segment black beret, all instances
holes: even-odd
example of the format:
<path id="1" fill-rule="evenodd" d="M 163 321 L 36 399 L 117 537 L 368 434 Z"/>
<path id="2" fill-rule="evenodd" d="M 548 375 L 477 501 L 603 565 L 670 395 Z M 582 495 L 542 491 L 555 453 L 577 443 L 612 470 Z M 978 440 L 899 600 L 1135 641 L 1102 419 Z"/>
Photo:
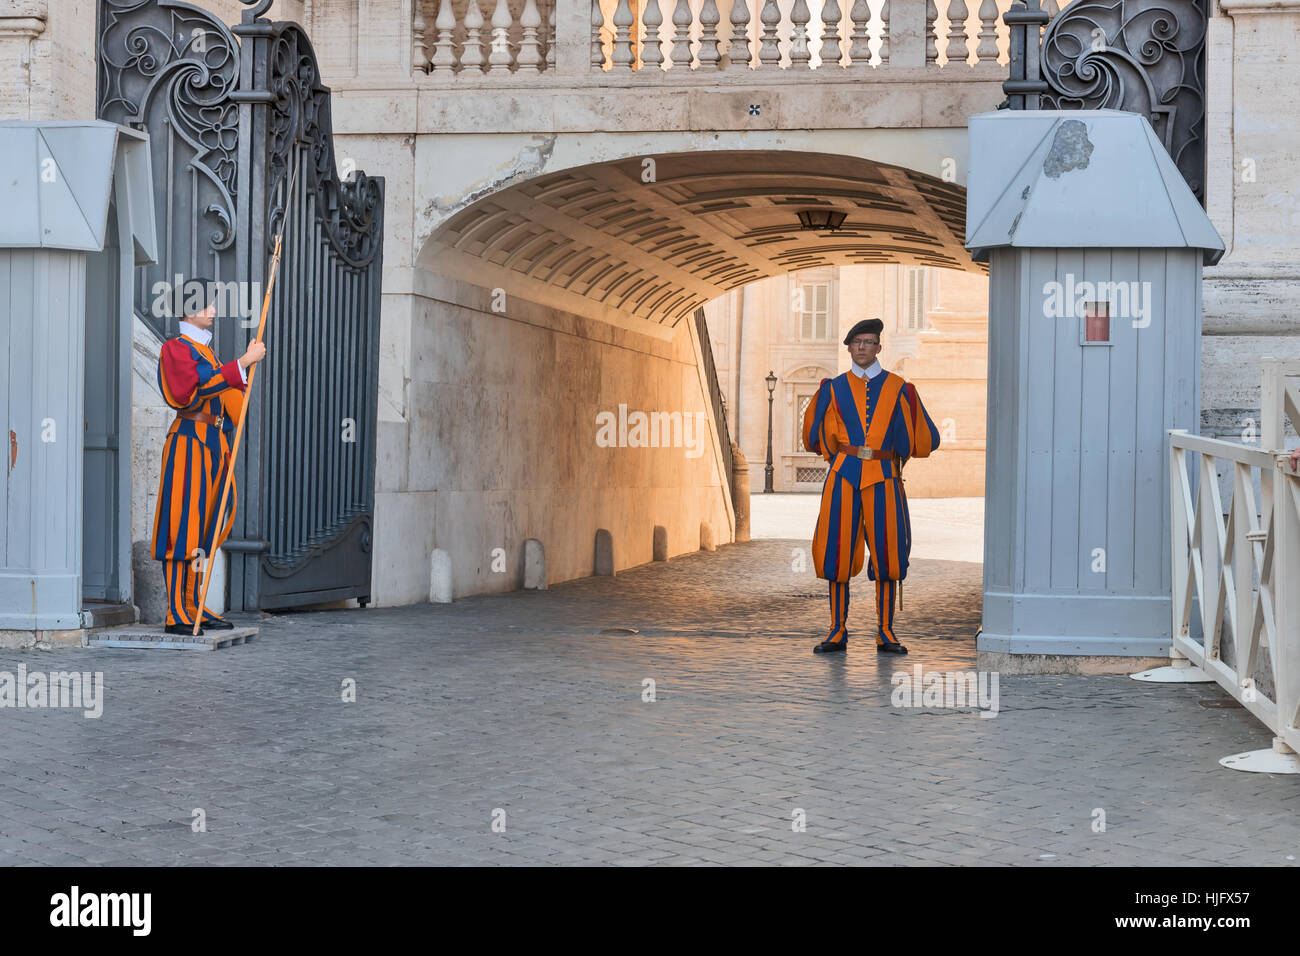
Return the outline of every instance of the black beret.
<path id="1" fill-rule="evenodd" d="M 878 336 L 883 332 L 883 321 L 877 318 L 861 320 L 852 327 L 844 339 L 844 344 L 849 345 L 855 336 L 866 333 L 876 334 Z"/>
<path id="2" fill-rule="evenodd" d="M 210 277 L 202 274 L 190 275 L 182 284 L 180 291 L 181 314 L 192 314 L 205 308 L 215 300 L 217 291 L 216 284 Z M 188 309 L 189 304 L 195 300 L 201 300 L 202 304 L 196 309 Z"/>

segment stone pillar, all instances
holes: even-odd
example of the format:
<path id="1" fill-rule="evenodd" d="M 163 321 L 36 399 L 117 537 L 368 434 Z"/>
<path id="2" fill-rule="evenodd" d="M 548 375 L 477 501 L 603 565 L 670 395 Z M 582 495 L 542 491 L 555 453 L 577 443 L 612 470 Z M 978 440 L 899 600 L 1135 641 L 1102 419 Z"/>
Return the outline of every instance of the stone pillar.
<path id="1" fill-rule="evenodd" d="M 793 288 L 792 277 L 785 274 L 755 287 L 762 292 L 745 300 L 744 329 L 737 368 L 737 386 L 740 426 L 735 438 L 751 459 L 765 462 L 768 412 L 768 401 L 765 378 L 771 368 L 771 341 L 782 317 L 788 315 L 791 292 Z M 763 471 L 760 467 L 751 473 L 751 490 L 762 493 L 763 485 Z"/>
<path id="2" fill-rule="evenodd" d="M 716 550 L 716 541 L 714 529 L 711 523 L 707 522 L 701 522 L 700 529 L 700 550 L 711 552 Z"/>
<path id="3" fill-rule="evenodd" d="M 538 539 L 530 538 L 524 541 L 524 577 L 523 588 L 528 589 L 547 589 L 547 580 L 544 547 Z"/>
<path id="4" fill-rule="evenodd" d="M 743 542 L 751 540 L 751 494 L 749 482 L 749 464 L 743 452 L 737 443 L 732 442 L 733 470 L 732 484 L 733 494 L 733 505 L 736 519 L 735 542 Z"/>
<path id="5" fill-rule="evenodd" d="M 595 536 L 594 574 L 598 576 L 611 576 L 615 574 L 615 568 L 612 533 L 605 529 L 599 529 Z"/>
<path id="6" fill-rule="evenodd" d="M 453 597 L 451 555 L 443 549 L 434 549 L 431 556 L 430 571 L 430 584 L 429 599 L 430 603 L 452 603 Z"/>
<path id="7" fill-rule="evenodd" d="M 412 32 L 414 0 L 357 0 L 358 15 L 356 23 L 357 69 L 358 75 L 409 76 L 412 69 L 413 36 Z M 275 19 L 289 18 L 288 10 L 276 12 Z"/>
<path id="8" fill-rule="evenodd" d="M 656 562 L 664 562 L 668 561 L 668 540 L 667 531 L 665 527 L 661 525 L 655 525 L 653 529 L 652 556 L 652 560 Z"/>
<path id="9" fill-rule="evenodd" d="M 1224 259 L 1204 272 L 1204 322 L 1202 434 L 1241 442 L 1247 419 L 1260 422 L 1258 361 L 1261 357 L 1300 358 L 1300 196 L 1294 186 L 1300 179 L 1300 103 L 1285 91 L 1295 87 L 1291 63 L 1300 29 L 1300 0 L 1218 0 L 1220 14 L 1209 20 L 1207 39 L 1207 211 L 1226 243 Z"/>
<path id="10" fill-rule="evenodd" d="M 0 116 L 19 119 L 88 120 L 95 116 L 96 65 L 95 60 L 95 7 L 78 0 L 4 0 L 0 5 L 0 77 Z"/>
<path id="11" fill-rule="evenodd" d="M 558 75 L 575 75 L 586 74 L 599 70 L 591 64 L 593 27 L 592 22 L 593 10 L 592 5 L 599 0 L 576 0 L 576 2 L 557 3 L 555 10 L 555 64 Z M 665 11 L 665 4 L 661 1 L 661 12 Z"/>

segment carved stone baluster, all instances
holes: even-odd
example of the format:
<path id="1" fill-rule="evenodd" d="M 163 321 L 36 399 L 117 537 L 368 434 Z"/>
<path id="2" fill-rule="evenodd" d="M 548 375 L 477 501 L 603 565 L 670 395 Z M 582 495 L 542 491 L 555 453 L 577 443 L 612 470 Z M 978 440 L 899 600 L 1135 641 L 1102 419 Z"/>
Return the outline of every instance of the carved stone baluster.
<path id="1" fill-rule="evenodd" d="M 1047 0 L 1042 4 L 1042 8 L 1049 16 L 1048 24 L 1060 12 L 1056 0 Z"/>
<path id="2" fill-rule="evenodd" d="M 966 21 L 968 17 L 968 8 L 963 0 L 950 0 L 947 10 L 950 25 L 947 44 L 947 56 L 949 65 L 966 61 L 969 55 L 968 44 L 966 33 Z"/>
<path id="3" fill-rule="evenodd" d="M 461 73 L 482 73 L 484 60 L 482 49 L 481 35 L 484 19 L 478 5 L 477 0 L 470 0 L 464 19 L 466 36 L 462 46 L 461 65 Z"/>
<path id="4" fill-rule="evenodd" d="M 547 18 L 546 49 L 545 62 L 546 70 L 551 71 L 555 69 L 555 3 L 552 1 Z"/>
<path id="5" fill-rule="evenodd" d="M 996 61 L 998 54 L 996 26 L 1000 14 L 995 0 L 983 0 L 978 12 L 981 23 L 981 29 L 979 33 L 979 41 L 976 52 L 977 57 L 981 62 L 988 61 Z"/>
<path id="6" fill-rule="evenodd" d="M 690 70 L 692 57 L 690 46 L 689 32 L 693 21 L 693 16 L 687 0 L 677 0 L 672 19 L 675 31 L 671 54 L 672 66 Z"/>
<path id="7" fill-rule="evenodd" d="M 427 24 L 421 0 L 414 0 L 414 8 L 412 28 L 412 68 L 421 72 L 427 72 L 428 66 L 428 57 L 425 39 Z"/>
<path id="8" fill-rule="evenodd" d="M 454 39 L 453 35 L 456 24 L 456 20 L 452 8 L 451 0 L 441 0 L 438 13 L 435 19 L 437 34 L 430 66 L 430 71 L 451 71 L 455 65 Z"/>
<path id="9" fill-rule="evenodd" d="M 889 61 L 890 33 L 890 0 L 884 0 L 880 13 L 882 23 L 881 30 L 881 42 L 878 52 L 882 66 L 886 65 Z"/>
<path id="10" fill-rule="evenodd" d="M 604 24 L 604 16 L 599 0 L 592 0 L 592 16 L 591 20 L 592 36 L 591 65 L 597 69 L 602 69 L 605 61 L 603 28 Z M 552 32 L 552 42 L 555 36 Z"/>
<path id="11" fill-rule="evenodd" d="M 806 67 L 811 58 L 806 26 L 810 19 L 810 12 L 805 0 L 796 0 L 791 13 L 792 27 L 790 45 L 790 65 L 792 69 L 797 66 Z"/>
<path id="12" fill-rule="evenodd" d="M 720 21 L 720 15 L 715 0 L 704 0 L 700 13 L 701 33 L 698 51 L 698 57 L 700 68 L 718 68 L 720 57 L 718 46 L 717 26 Z"/>
<path id="13" fill-rule="evenodd" d="M 821 14 L 823 28 L 822 41 L 819 53 L 821 67 L 826 68 L 838 66 L 842 55 L 839 44 L 839 24 L 842 14 L 837 0 L 825 0 Z"/>
<path id="14" fill-rule="evenodd" d="M 729 52 L 730 63 L 747 68 L 751 62 L 749 29 L 750 17 L 748 0 L 734 0 L 730 18 L 730 22 L 732 29 Z"/>
<path id="15" fill-rule="evenodd" d="M 630 69 L 634 61 L 634 57 L 631 45 L 630 28 L 634 20 L 628 0 L 619 0 L 614 15 L 615 36 L 613 54 L 613 65 L 616 70 L 624 68 Z"/>
<path id="16" fill-rule="evenodd" d="M 868 23 L 871 16 L 870 8 L 867 0 L 854 0 L 850 13 L 851 26 L 849 54 L 850 62 L 850 68 L 859 68 L 867 66 L 871 57 L 869 42 Z"/>
<path id="17" fill-rule="evenodd" d="M 663 20 L 662 14 L 657 0 L 648 0 L 642 19 L 644 26 L 644 35 L 641 55 L 643 68 L 661 69 L 663 58 L 659 30 Z"/>
<path id="18" fill-rule="evenodd" d="M 498 0 L 492 19 L 492 37 L 488 72 L 495 74 L 508 73 L 513 59 L 509 37 L 509 31 L 514 22 L 506 0 Z"/>
<path id="19" fill-rule="evenodd" d="M 926 64 L 937 62 L 937 19 L 938 13 L 934 0 L 927 0 L 926 9 Z"/>
<path id="20" fill-rule="evenodd" d="M 535 0 L 526 0 L 520 20 L 522 35 L 517 56 L 518 71 L 541 72 L 542 60 L 538 35 L 538 30 L 541 24 L 541 17 Z"/>
<path id="21" fill-rule="evenodd" d="M 781 58 L 777 30 L 781 17 L 781 13 L 776 0 L 765 0 L 760 15 L 762 26 L 759 54 L 760 64 L 777 67 Z"/>

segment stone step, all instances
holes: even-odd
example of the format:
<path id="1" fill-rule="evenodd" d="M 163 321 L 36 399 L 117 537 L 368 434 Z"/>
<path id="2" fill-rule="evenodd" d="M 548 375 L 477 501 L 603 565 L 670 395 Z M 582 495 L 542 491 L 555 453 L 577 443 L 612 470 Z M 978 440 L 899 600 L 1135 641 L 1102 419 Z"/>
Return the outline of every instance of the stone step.
<path id="1" fill-rule="evenodd" d="M 197 637 L 167 634 L 161 625 L 130 625 L 121 627 L 99 629 L 88 633 L 87 645 L 93 647 L 109 647 L 143 649 L 202 650 L 217 650 L 249 642 L 258 634 L 259 628 L 250 626 L 237 626 L 230 630 L 215 631 L 210 630 Z"/>
<path id="2" fill-rule="evenodd" d="M 81 611 L 81 618 L 82 626 L 86 628 L 103 628 L 134 624 L 136 620 L 136 609 L 131 603 L 93 603 L 87 602 Z"/>

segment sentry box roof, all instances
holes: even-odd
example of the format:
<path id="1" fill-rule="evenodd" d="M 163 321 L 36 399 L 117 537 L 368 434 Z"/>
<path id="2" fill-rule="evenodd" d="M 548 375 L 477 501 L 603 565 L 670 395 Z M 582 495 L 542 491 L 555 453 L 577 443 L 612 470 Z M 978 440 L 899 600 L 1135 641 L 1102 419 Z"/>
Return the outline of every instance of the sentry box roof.
<path id="1" fill-rule="evenodd" d="M 119 216 L 129 216 L 136 265 L 156 262 L 157 247 L 148 138 L 145 133 L 104 121 L 0 121 L 0 210 L 0 248 L 46 248 L 91 251 L 104 249 L 111 189 L 115 175 L 122 177 L 128 209 L 118 209 Z"/>
<path id="2" fill-rule="evenodd" d="M 1137 113 L 1109 110 L 1002 111 L 971 116 L 969 128 L 971 166 L 968 181 L 966 246 L 977 261 L 986 261 L 991 248 L 1192 248 L 1204 250 L 1204 264 L 1215 264 L 1223 254 L 1225 245 L 1146 119 Z"/>

